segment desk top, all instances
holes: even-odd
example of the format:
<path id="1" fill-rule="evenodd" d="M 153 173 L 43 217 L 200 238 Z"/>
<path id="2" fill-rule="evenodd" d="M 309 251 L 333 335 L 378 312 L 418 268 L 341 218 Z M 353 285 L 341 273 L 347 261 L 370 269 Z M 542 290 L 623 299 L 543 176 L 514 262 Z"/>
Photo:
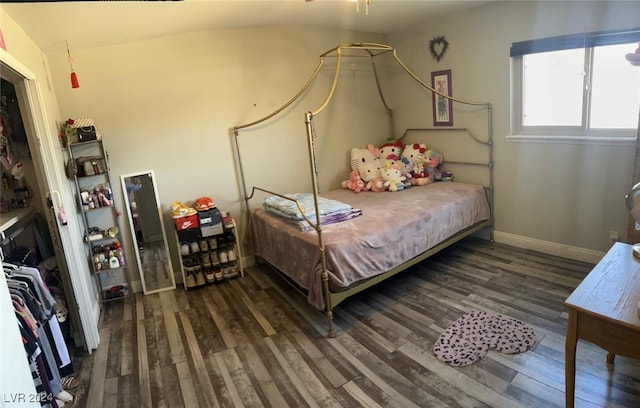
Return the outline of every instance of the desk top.
<path id="1" fill-rule="evenodd" d="M 637 306 L 640 299 L 640 260 L 633 256 L 631 245 L 617 242 L 613 246 L 568 298 L 565 302 L 565 306 L 572 309 L 621 324 L 635 330 L 640 331 L 640 317 L 638 317 Z"/>

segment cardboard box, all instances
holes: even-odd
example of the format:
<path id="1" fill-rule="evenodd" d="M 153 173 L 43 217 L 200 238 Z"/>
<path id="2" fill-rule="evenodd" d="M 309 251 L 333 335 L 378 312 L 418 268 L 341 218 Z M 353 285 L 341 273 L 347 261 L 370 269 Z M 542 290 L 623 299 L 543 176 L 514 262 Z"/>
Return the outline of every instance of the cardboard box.
<path id="1" fill-rule="evenodd" d="M 208 226 L 201 226 L 200 228 L 202 237 L 208 237 L 210 236 L 222 234 L 224 231 L 223 227 L 222 222 L 218 222 L 217 224 Z"/>
<path id="2" fill-rule="evenodd" d="M 221 216 L 220 211 L 216 208 L 211 209 L 202 211 L 198 211 L 198 215 L 199 221 L 201 227 L 208 227 L 216 225 L 221 222 Z"/>
<path id="3" fill-rule="evenodd" d="M 199 224 L 199 219 L 197 214 L 192 214 L 194 215 L 190 215 L 177 218 L 174 218 L 175 227 L 177 231 L 188 229 L 198 228 Z"/>

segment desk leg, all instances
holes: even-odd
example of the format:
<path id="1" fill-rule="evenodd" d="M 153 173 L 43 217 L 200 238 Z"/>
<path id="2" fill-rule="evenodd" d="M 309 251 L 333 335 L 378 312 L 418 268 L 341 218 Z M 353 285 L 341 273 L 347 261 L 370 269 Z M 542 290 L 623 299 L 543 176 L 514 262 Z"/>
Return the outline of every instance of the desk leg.
<path id="1" fill-rule="evenodd" d="M 575 358 L 577 343 L 577 324 L 578 312 L 574 310 L 569 310 L 568 326 L 567 331 L 565 349 L 565 403 L 566 408 L 574 408 L 575 379 L 575 364 L 576 360 Z"/>

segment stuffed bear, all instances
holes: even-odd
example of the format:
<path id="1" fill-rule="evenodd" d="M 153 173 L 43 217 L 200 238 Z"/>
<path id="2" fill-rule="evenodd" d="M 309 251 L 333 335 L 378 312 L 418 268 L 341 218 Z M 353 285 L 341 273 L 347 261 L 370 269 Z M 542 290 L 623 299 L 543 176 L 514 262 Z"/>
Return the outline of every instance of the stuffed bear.
<path id="1" fill-rule="evenodd" d="M 405 147 L 401 141 L 397 140 L 394 144 L 389 142 L 384 144 L 379 148 L 380 158 L 386 160 L 400 160 L 403 151 Z"/>
<path id="2" fill-rule="evenodd" d="M 432 181 L 441 180 L 442 178 L 442 172 L 440 168 L 444 160 L 443 155 L 435 150 L 430 149 L 426 151 L 424 159 L 425 159 L 426 169 L 429 176 Z"/>
<path id="3" fill-rule="evenodd" d="M 382 178 L 384 179 L 384 185 L 387 187 L 388 191 L 394 192 L 403 190 L 405 187 L 404 182 L 406 179 L 406 177 L 402 176 L 401 171 L 398 165 L 394 164 L 389 160 L 382 174 Z"/>
<path id="4" fill-rule="evenodd" d="M 357 166 L 357 169 L 361 178 L 365 185 L 364 191 L 371 191 L 375 192 L 386 191 L 386 187 L 384 185 L 384 181 L 381 176 L 381 172 L 376 162 L 369 162 Z"/>
<path id="5" fill-rule="evenodd" d="M 364 190 L 365 184 L 361 178 L 361 177 L 357 170 L 352 170 L 350 174 L 349 180 L 343 181 L 340 187 L 349 189 L 355 192 L 355 193 L 359 193 Z"/>

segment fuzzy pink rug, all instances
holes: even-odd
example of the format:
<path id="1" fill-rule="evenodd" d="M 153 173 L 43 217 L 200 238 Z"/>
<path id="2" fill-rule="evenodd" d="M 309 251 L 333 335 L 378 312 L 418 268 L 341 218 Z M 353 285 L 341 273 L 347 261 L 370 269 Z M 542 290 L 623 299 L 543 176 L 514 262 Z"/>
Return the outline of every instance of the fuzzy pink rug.
<path id="1" fill-rule="evenodd" d="M 473 310 L 465 313 L 445 330 L 433 346 L 433 352 L 438 359 L 452 366 L 464 366 L 472 364 L 479 360 L 491 350 L 509 354 L 521 353 L 530 349 L 535 345 L 537 339 L 533 329 L 521 321 L 512 318 L 480 311 Z"/>

